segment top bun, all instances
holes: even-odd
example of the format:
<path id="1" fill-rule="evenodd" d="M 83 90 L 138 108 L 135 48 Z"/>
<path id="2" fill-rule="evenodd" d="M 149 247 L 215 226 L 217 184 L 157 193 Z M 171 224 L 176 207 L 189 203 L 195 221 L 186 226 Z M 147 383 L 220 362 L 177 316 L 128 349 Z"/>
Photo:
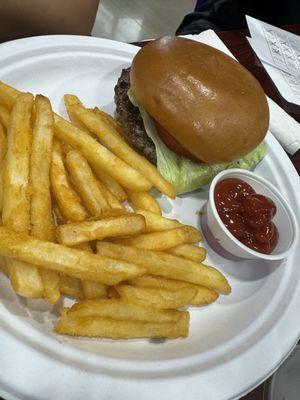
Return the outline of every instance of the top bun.
<path id="1" fill-rule="evenodd" d="M 134 58 L 130 74 L 131 87 L 137 100 L 158 123 L 164 128 L 186 149 L 198 159 L 207 163 L 225 163 L 238 159 L 251 151 L 262 141 L 267 132 L 269 121 L 269 111 L 265 95 L 259 83 L 242 65 L 222 52 L 204 44 L 184 38 L 176 37 L 164 37 L 148 44 L 141 49 Z"/>

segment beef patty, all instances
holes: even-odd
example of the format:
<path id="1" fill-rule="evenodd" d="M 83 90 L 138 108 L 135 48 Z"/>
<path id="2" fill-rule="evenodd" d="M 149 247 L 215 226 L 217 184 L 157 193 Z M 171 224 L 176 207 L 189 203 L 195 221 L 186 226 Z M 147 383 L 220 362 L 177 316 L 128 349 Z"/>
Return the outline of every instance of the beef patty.
<path id="1" fill-rule="evenodd" d="M 126 140 L 134 149 L 149 160 L 152 164 L 156 165 L 157 161 L 155 146 L 151 138 L 147 135 L 139 109 L 132 104 L 129 99 L 127 93 L 130 87 L 130 68 L 122 69 L 122 72 L 115 87 L 115 94 L 114 98 L 116 106 L 116 118 L 123 128 Z"/>

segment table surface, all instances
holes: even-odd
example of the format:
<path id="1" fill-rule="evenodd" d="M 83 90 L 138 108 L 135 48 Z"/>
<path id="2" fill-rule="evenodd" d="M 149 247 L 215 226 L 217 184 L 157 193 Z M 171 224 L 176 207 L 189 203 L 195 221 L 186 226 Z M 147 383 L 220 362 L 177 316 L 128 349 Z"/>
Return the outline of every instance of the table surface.
<path id="1" fill-rule="evenodd" d="M 247 30 L 236 30 L 234 31 L 229 31 L 219 32 L 218 35 L 242 65 L 244 65 L 258 80 L 262 86 L 266 94 L 275 101 L 287 112 L 299 122 L 300 122 L 300 107 L 287 102 L 283 99 L 263 68 L 260 62 L 253 52 L 246 39 L 246 35 L 250 35 Z M 262 384 L 250 393 L 239 400 L 266 400 L 266 393 L 269 382 L 269 380 Z M 1 32 L 1 26 L 0 28 L 0 43 L 8 40 L 20 38 L 17 31 L 12 34 L 8 37 L 5 33 Z M 300 174 L 300 150 L 295 155 L 290 157 L 299 174 Z M 300 35 L 300 24 L 283 26 L 283 28 L 289 31 Z M 146 44 L 146 42 L 139 42 L 135 44 L 142 46 Z"/>

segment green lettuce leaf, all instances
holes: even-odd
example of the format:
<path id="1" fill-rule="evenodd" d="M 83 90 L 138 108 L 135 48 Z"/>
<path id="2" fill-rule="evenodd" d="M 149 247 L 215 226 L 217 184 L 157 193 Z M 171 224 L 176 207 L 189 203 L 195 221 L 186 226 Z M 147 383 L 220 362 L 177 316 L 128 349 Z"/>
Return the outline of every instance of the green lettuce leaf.
<path id="1" fill-rule="evenodd" d="M 214 176 L 224 169 L 233 168 L 253 169 L 263 158 L 266 153 L 265 146 L 263 142 L 252 151 L 242 158 L 233 162 L 226 164 L 199 164 L 176 154 L 167 147 L 162 141 L 156 131 L 155 125 L 153 120 L 143 107 L 138 104 L 131 90 L 128 90 L 128 97 L 133 104 L 138 107 L 142 117 L 147 134 L 153 141 L 156 149 L 157 159 L 157 167 L 162 176 L 173 184 L 177 195 L 190 192 L 200 188 L 210 183 Z"/>

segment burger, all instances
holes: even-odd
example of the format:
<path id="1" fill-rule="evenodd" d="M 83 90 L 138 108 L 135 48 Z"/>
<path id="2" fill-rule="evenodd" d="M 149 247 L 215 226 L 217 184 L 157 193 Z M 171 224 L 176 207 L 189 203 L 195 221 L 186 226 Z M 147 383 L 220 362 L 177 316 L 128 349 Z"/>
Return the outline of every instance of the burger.
<path id="1" fill-rule="evenodd" d="M 180 37 L 165 37 L 148 43 L 134 57 L 131 67 L 123 70 L 115 88 L 116 116 L 123 129 L 126 141 L 156 166 L 162 175 L 173 184 L 178 194 L 189 192 L 208 184 L 217 173 L 226 168 L 233 167 L 252 169 L 263 157 L 265 153 L 263 142 L 269 123 L 269 112 L 265 94 L 256 79 L 239 63 L 219 50 L 192 40 Z"/>

